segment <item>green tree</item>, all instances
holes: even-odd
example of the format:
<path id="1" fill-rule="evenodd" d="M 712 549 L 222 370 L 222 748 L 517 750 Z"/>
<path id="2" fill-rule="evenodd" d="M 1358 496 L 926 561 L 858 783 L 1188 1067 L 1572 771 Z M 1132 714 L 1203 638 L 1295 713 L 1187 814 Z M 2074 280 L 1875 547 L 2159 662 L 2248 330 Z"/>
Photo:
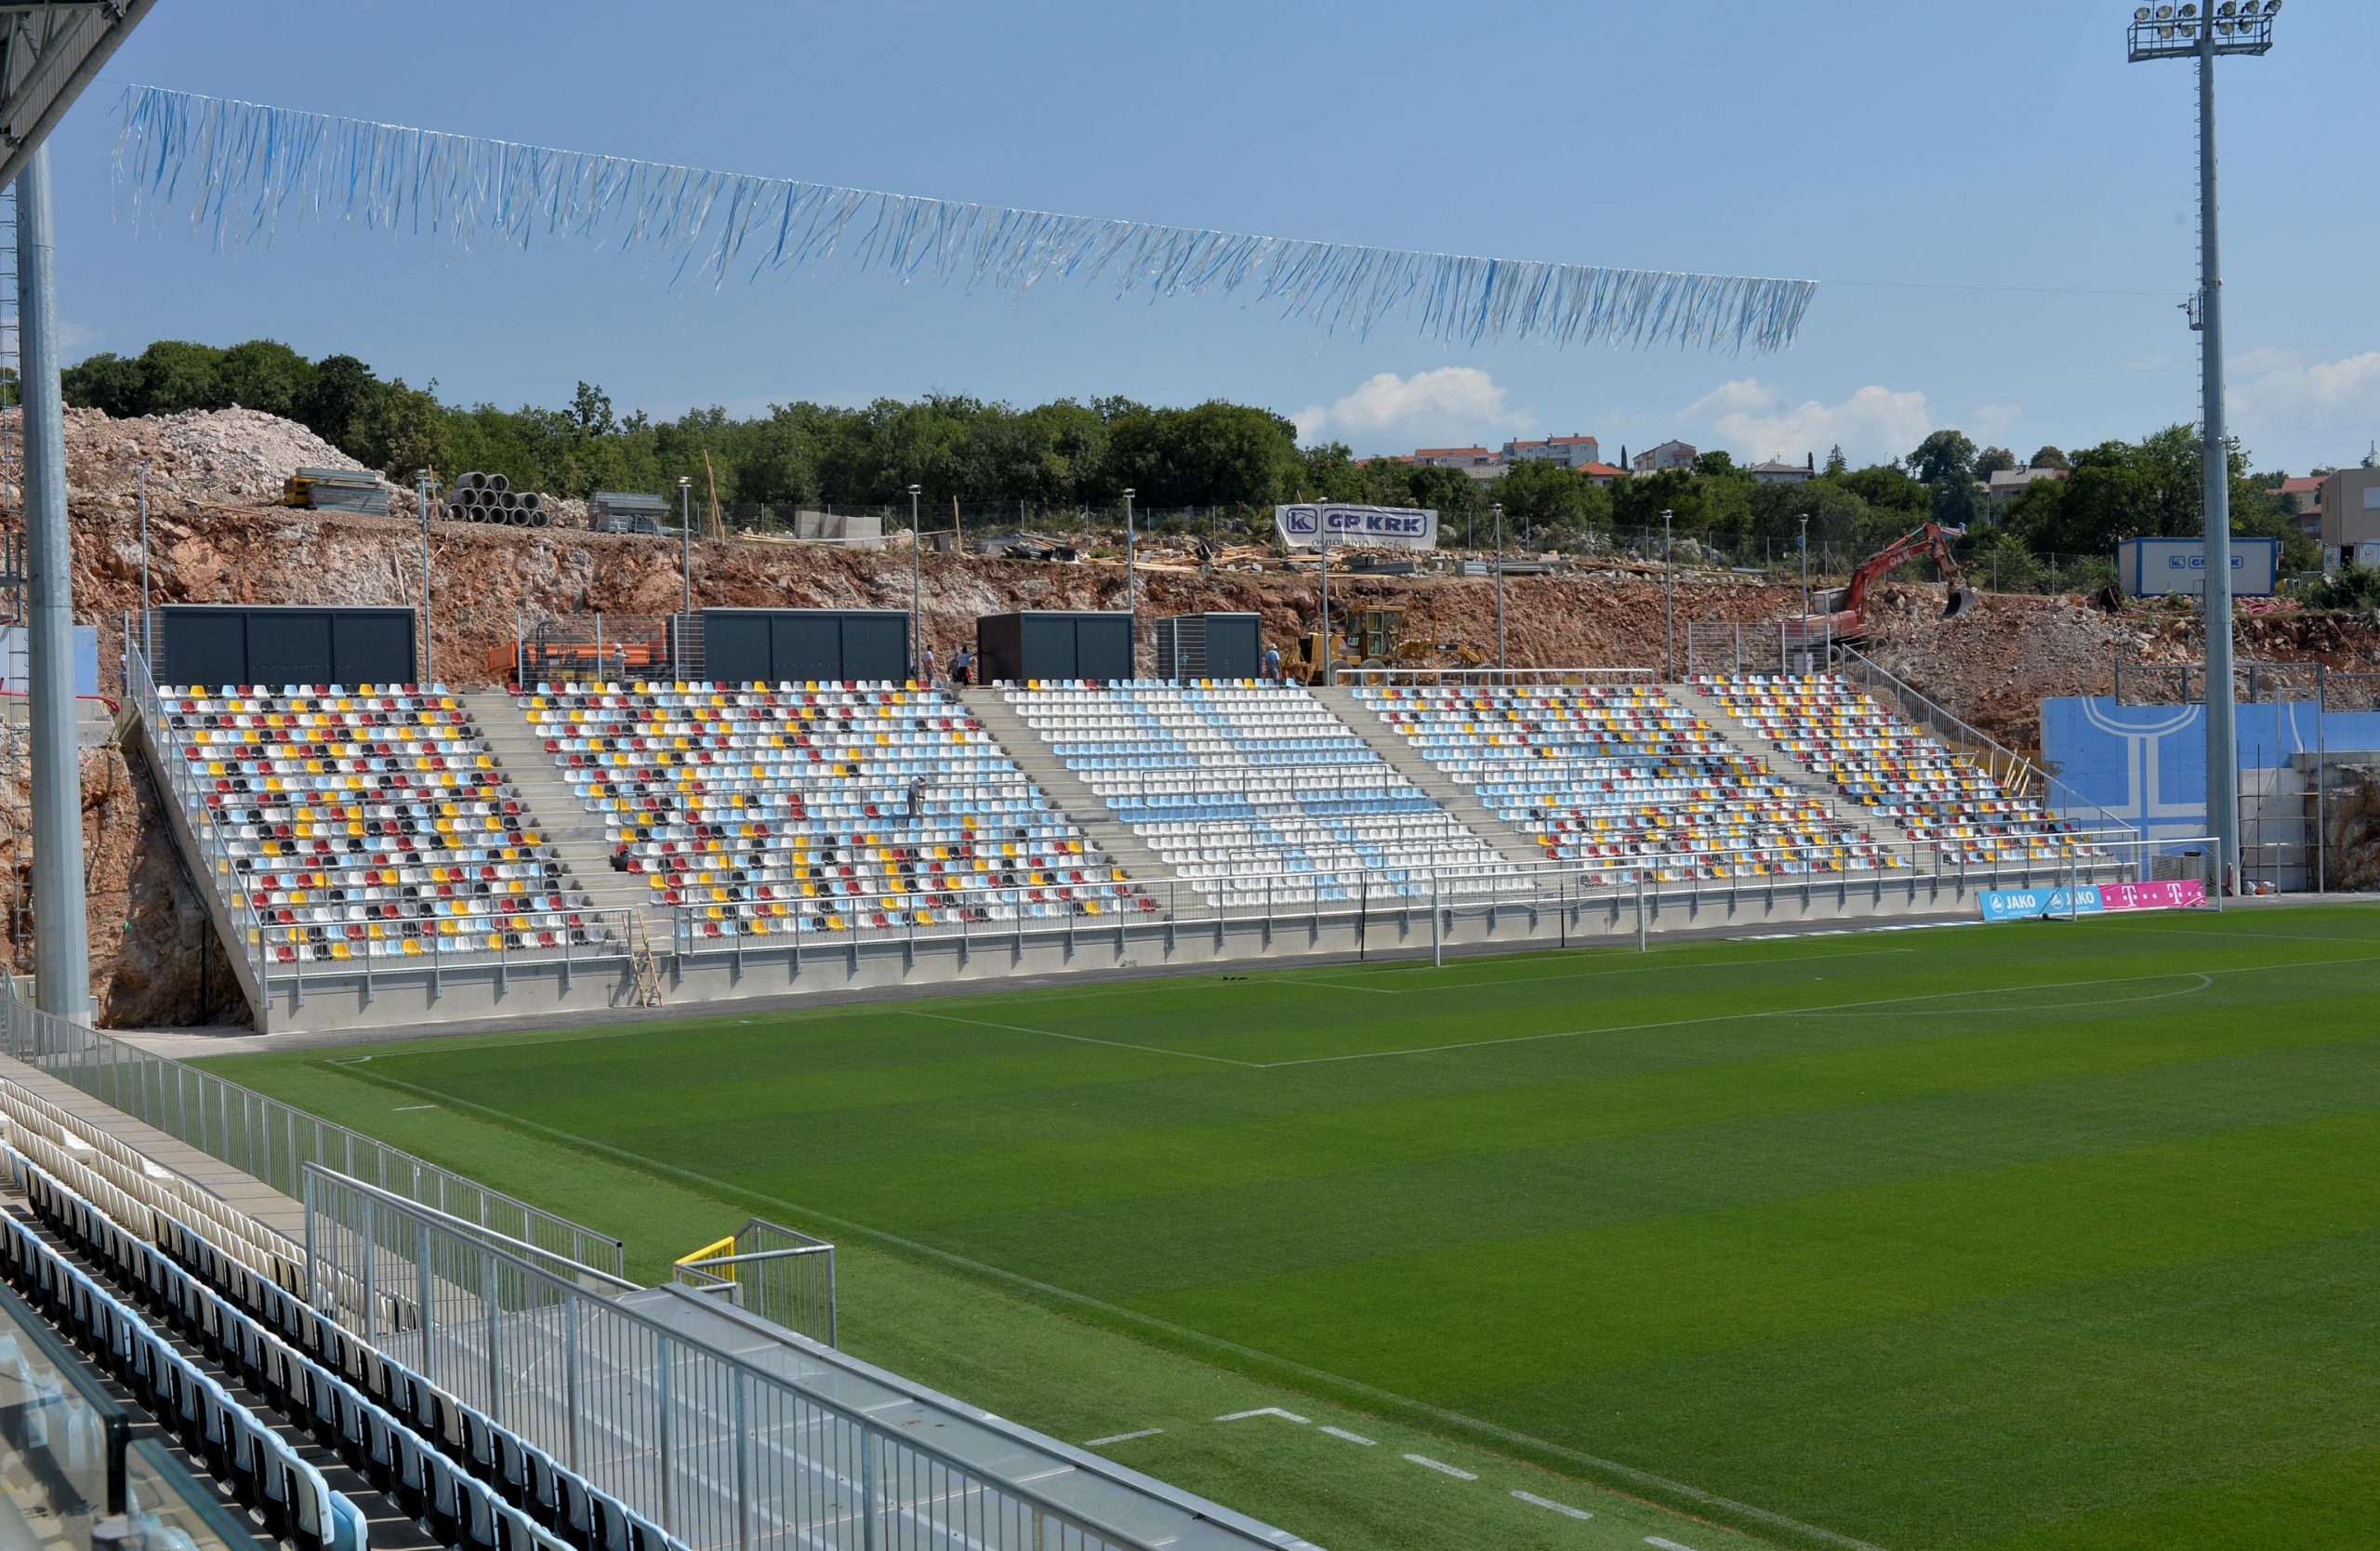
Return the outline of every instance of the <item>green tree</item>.
<path id="1" fill-rule="evenodd" d="M 1977 451 L 1973 441 L 1959 431 L 1947 429 L 1929 434 L 1907 460 L 1908 472 L 1920 483 L 1932 486 L 1952 480 L 1973 480 Z"/>
<path id="2" fill-rule="evenodd" d="M 2028 461 L 2028 468 L 2065 470 L 2071 467 L 2066 454 L 2055 445 L 2046 444 L 2037 450 Z"/>
<path id="3" fill-rule="evenodd" d="M 1823 471 L 1824 474 L 1829 478 L 1839 477 L 1848 471 L 1848 464 L 1840 443 L 1832 444 Z"/>
<path id="4" fill-rule="evenodd" d="M 1974 472 L 1977 478 L 1988 480 L 1990 474 L 2016 469 L 2018 465 L 2013 453 L 2006 448 L 1994 445 L 1984 448 L 1975 458 Z"/>
<path id="5" fill-rule="evenodd" d="M 262 339 L 245 342 L 223 351 L 215 365 L 215 391 L 225 405 L 233 404 L 286 418 L 296 418 L 317 378 L 317 367 L 291 348 L 275 340 Z"/>
<path id="6" fill-rule="evenodd" d="M 317 435 L 356 457 L 352 444 L 358 423 L 371 408 L 379 383 L 368 365 L 352 355 L 333 354 L 316 364 L 315 378 L 300 405 L 297 418 Z"/>

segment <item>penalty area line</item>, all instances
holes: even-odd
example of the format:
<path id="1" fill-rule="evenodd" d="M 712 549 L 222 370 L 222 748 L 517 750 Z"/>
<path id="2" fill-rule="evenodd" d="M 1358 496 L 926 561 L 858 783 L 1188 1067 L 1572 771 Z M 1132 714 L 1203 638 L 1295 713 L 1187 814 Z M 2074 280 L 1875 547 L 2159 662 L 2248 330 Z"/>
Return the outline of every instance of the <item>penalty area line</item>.
<path id="1" fill-rule="evenodd" d="M 1628 1032 L 1639 1032 L 1764 1019 L 1805 1016 L 1928 1002 L 1949 999 L 2088 988 L 2219 975 L 2267 973 L 2340 964 L 2380 962 L 2380 956 L 2360 955 L 2338 959 L 2187 972 L 1975 988 L 1792 1008 L 1769 1009 L 1549 1032 L 1403 1049 L 1292 1059 L 1261 1064 L 1262 1069 L 1405 1057 Z"/>
<path id="2" fill-rule="evenodd" d="M 1099 1312 L 1117 1322 L 1163 1333 L 1185 1345 L 1207 1347 L 1376 1399 L 1464 1430 L 1569 1461 L 1586 1469 L 1855 1551 L 1885 1551 L 1882 1546 L 1645 1470 L 1427 1402 L 1115 1304 L 746 1186 L 739 1185 L 470 1100 L 383 1075 L 368 1079 L 485 1116 L 491 1122 L 537 1133 L 657 1174 L 708 1188 L 726 1199 L 766 1202 L 845 1232 L 1048 1298 Z"/>

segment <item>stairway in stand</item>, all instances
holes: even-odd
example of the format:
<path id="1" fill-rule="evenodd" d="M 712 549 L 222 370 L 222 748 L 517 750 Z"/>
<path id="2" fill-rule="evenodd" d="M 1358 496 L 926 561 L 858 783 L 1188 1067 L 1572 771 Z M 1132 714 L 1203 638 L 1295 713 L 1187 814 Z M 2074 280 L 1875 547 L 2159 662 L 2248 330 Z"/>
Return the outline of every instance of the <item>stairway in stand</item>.
<path id="1" fill-rule="evenodd" d="M 1357 699 L 1354 690 L 1343 686 L 1317 687 L 1309 693 L 1397 772 L 1506 860 L 1526 868 L 1543 865 L 1548 859 L 1542 848 L 1483 805 L 1471 787 L 1458 781 L 1429 762 L 1413 743 Z"/>
<path id="2" fill-rule="evenodd" d="M 603 821 L 579 800 L 539 735 L 509 694 L 480 691 L 457 696 L 505 774 L 536 820 L 535 828 L 544 836 L 596 910 L 636 916 L 652 952 L 673 952 L 671 911 L 658 902 L 643 875 L 613 870 L 613 846 L 605 837 Z M 638 945 L 632 933 L 622 948 L 634 953 Z"/>
<path id="3" fill-rule="evenodd" d="M 1057 757 L 1043 738 L 1014 711 L 997 686 L 972 686 L 956 692 L 971 714 L 1064 815 L 1136 883 L 1148 883 L 1178 878 L 1178 870 L 1116 818 L 1108 804 Z"/>
<path id="4" fill-rule="evenodd" d="M 1843 794 L 1831 780 L 1806 768 L 1795 756 L 1727 713 L 1715 700 L 1684 683 L 1661 685 L 1665 694 L 1706 722 L 1714 734 L 1737 750 L 1762 759 L 1778 781 L 1825 804 L 1830 815 L 1845 827 L 1885 843 L 1907 841 L 1899 828 Z"/>

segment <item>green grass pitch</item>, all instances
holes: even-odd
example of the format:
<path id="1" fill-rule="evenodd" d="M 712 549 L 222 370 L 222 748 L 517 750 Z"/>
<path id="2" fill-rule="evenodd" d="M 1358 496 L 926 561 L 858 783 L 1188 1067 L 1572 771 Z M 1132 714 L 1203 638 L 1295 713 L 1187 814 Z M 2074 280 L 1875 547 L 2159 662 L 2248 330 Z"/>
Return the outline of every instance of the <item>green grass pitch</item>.
<path id="1" fill-rule="evenodd" d="M 644 1277 L 755 1211 L 840 1243 L 847 1347 L 1076 1442 L 1142 1433 L 1102 1451 L 1340 1550 L 1675 1544 L 2070 1551 L 2380 1545 L 2380 912 L 2342 906 L 1554 953 L 1104 983 L 522 1036 L 453 1039 L 221 1059 L 215 1068 L 624 1236 Z"/>

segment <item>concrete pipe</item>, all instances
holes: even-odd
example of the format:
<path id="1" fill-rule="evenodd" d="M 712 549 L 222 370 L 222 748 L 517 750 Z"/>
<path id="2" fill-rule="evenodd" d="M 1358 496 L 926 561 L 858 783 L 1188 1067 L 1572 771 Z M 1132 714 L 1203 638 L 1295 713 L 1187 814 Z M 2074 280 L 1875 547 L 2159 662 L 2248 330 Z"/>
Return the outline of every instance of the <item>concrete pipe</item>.
<path id="1" fill-rule="evenodd" d="M 503 518 L 508 524 L 513 527 L 525 528 L 531 524 L 532 513 L 526 509 L 515 506 L 504 511 Z"/>
<path id="2" fill-rule="evenodd" d="M 534 528 L 547 528 L 551 523 L 551 514 L 540 506 L 536 508 L 523 508 L 528 519 L 528 525 Z"/>
<path id="3" fill-rule="evenodd" d="M 466 471 L 460 478 L 458 484 L 465 486 L 475 492 L 488 488 L 488 476 L 481 471 Z"/>
<path id="4" fill-rule="evenodd" d="M 486 484 L 485 488 L 501 494 L 509 492 L 511 488 L 510 483 L 508 476 L 499 472 L 485 475 Z"/>
<path id="5" fill-rule="evenodd" d="M 534 511 L 539 510 L 543 503 L 542 494 L 536 492 L 518 492 L 517 497 L 520 505 L 523 510 Z"/>

